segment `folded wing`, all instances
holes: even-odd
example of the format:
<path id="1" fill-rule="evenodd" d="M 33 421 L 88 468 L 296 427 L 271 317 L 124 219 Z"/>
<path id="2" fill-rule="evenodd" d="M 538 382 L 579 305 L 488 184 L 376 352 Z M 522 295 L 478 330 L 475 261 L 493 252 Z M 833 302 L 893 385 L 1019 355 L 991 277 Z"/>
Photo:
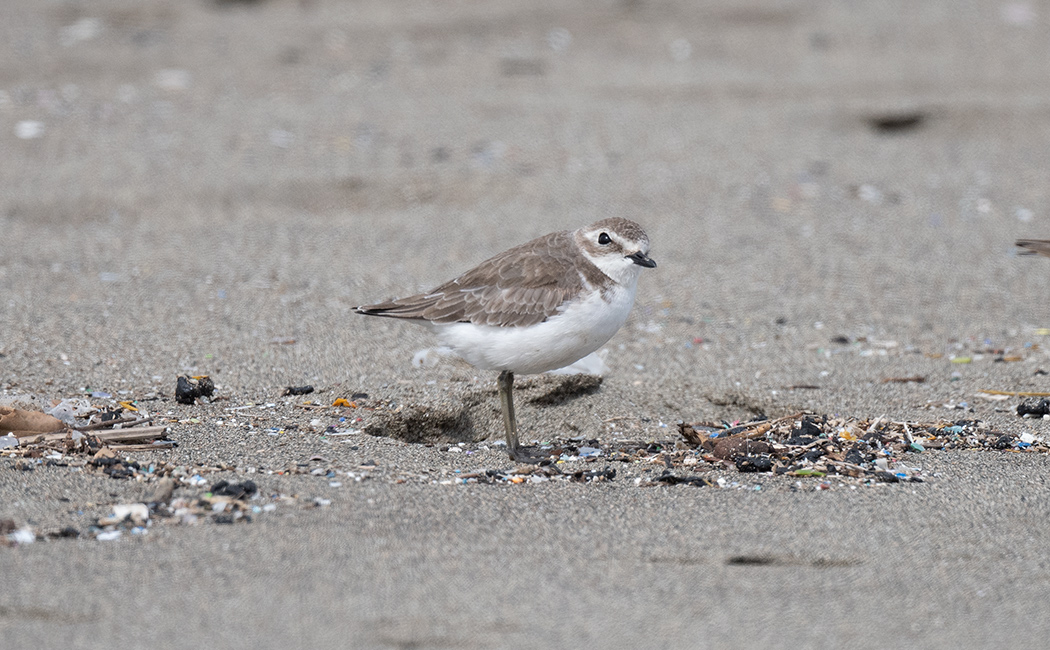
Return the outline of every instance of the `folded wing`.
<path id="1" fill-rule="evenodd" d="M 468 322 L 481 325 L 504 326 L 526 326 L 541 322 L 558 312 L 563 303 L 579 293 L 582 288 L 582 280 L 577 265 L 588 262 L 579 252 L 569 232 L 557 232 L 520 245 L 485 261 L 475 268 L 429 292 L 358 308 L 356 312 L 367 315 L 422 320 L 438 323 Z"/>

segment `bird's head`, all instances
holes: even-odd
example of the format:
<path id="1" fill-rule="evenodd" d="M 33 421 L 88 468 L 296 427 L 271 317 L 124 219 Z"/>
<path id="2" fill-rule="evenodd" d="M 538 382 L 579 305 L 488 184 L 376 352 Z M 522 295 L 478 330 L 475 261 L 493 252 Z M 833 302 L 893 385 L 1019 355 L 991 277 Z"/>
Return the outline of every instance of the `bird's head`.
<path id="1" fill-rule="evenodd" d="M 648 256 L 650 246 L 648 237 L 642 228 L 636 223 L 627 219 L 615 217 L 604 219 L 575 231 L 574 236 L 584 255 L 604 273 L 618 283 L 626 283 L 636 280 L 642 268 L 655 268 L 657 263 Z"/>

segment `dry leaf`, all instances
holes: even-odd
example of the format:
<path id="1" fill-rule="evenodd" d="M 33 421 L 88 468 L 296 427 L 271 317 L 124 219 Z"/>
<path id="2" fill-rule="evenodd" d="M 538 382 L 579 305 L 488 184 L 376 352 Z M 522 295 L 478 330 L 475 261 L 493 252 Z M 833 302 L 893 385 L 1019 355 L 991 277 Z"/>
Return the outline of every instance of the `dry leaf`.
<path id="1" fill-rule="evenodd" d="M 19 437 L 62 431 L 67 427 L 62 421 L 50 415 L 36 411 L 30 411 L 4 406 L 0 408 L 0 436 L 9 433 Z"/>

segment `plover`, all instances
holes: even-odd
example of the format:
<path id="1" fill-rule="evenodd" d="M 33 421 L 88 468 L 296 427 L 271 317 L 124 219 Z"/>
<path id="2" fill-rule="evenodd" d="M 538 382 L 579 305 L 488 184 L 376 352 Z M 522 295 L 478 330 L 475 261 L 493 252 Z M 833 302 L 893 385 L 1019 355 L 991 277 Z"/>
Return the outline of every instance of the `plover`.
<path id="1" fill-rule="evenodd" d="M 1015 245 L 1024 249 L 1020 254 L 1022 255 L 1039 254 L 1050 257 L 1050 240 L 1021 239 L 1016 241 Z"/>
<path id="2" fill-rule="evenodd" d="M 499 371 L 497 383 L 510 458 L 522 461 L 528 457 L 520 450 L 512 394 L 514 376 L 541 373 L 567 366 L 600 348 L 622 327 L 633 305 L 640 271 L 657 265 L 648 255 L 650 245 L 647 235 L 637 223 L 623 218 L 608 218 L 576 230 L 554 232 L 498 254 L 456 278 L 428 292 L 355 309 L 360 314 L 404 319 L 428 326 L 440 342 L 476 368 Z"/>

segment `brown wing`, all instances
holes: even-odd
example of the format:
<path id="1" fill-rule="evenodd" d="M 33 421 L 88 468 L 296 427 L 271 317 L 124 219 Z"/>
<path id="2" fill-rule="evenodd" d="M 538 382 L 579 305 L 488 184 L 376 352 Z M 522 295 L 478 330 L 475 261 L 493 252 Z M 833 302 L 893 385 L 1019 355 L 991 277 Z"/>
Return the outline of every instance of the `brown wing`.
<path id="1" fill-rule="evenodd" d="M 464 274 L 426 293 L 359 308 L 358 314 L 425 320 L 437 323 L 469 322 L 477 324 L 500 326 L 526 326 L 541 322 L 557 312 L 560 305 L 581 290 L 582 284 L 577 264 L 590 264 L 578 251 L 570 231 L 550 234 L 513 248 L 487 260 Z"/>
<path id="2" fill-rule="evenodd" d="M 1026 249 L 1019 254 L 1041 254 L 1045 256 L 1050 256 L 1050 240 L 1042 240 L 1022 239 L 1016 241 L 1016 246 Z"/>

